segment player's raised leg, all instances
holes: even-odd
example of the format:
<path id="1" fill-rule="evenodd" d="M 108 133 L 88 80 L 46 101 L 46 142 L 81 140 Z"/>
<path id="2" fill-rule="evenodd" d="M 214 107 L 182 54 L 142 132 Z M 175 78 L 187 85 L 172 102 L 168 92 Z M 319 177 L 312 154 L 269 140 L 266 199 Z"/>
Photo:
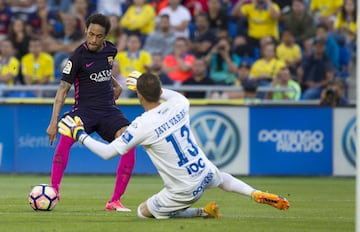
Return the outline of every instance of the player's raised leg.
<path id="1" fill-rule="evenodd" d="M 242 181 L 234 177 L 227 173 L 221 172 L 221 174 L 223 181 L 219 186 L 222 189 L 228 192 L 234 192 L 242 194 L 248 196 L 252 197 L 256 202 L 270 205 L 276 208 L 281 210 L 285 210 L 289 208 L 291 206 L 290 205 L 287 199 L 275 194 L 263 192 L 255 189 L 249 185 Z"/>
<path id="2" fill-rule="evenodd" d="M 74 144 L 75 140 L 72 138 L 62 135 L 61 134 L 59 141 L 59 142 L 54 152 L 53 163 L 52 161 L 51 181 L 52 187 L 56 190 L 58 194 L 58 198 L 61 198 L 59 197 L 60 187 L 61 181 L 68 163 L 69 154 L 71 146 Z"/>
<path id="3" fill-rule="evenodd" d="M 130 209 L 125 207 L 121 202 L 120 200 L 126 189 L 131 177 L 135 163 L 135 152 L 136 148 L 135 147 L 131 149 L 126 154 L 122 156 L 120 161 L 119 162 L 117 170 L 116 180 L 113 195 L 110 201 L 106 203 L 105 210 L 111 211 L 112 210 L 127 212 L 131 211 Z"/>

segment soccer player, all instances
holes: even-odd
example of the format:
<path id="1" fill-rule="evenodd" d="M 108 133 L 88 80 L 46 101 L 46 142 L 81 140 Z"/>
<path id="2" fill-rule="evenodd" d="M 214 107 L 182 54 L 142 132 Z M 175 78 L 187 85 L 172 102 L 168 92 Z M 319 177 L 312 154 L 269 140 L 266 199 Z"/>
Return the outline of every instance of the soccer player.
<path id="1" fill-rule="evenodd" d="M 190 208 L 203 194 L 206 188 L 219 187 L 225 191 L 237 193 L 252 197 L 256 202 L 268 204 L 280 210 L 285 210 L 289 208 L 288 200 L 278 195 L 267 193 L 257 190 L 227 173 L 220 172 L 211 161 L 209 161 L 195 140 L 190 128 L 189 111 L 189 100 L 182 95 L 174 91 L 162 88 L 159 78 L 151 73 L 143 73 L 138 79 L 136 84 L 138 100 L 146 111 L 134 120 L 122 135 L 109 144 L 102 143 L 92 138 L 84 131 L 80 117 L 72 118 L 68 116 L 59 122 L 59 132 L 77 140 L 99 156 L 105 159 L 109 159 L 118 155 L 125 154 L 129 149 L 138 144 L 142 145 L 156 167 L 164 183 L 164 188 L 158 193 L 154 195 L 138 206 L 137 212 L 139 218 L 155 218 L 159 219 L 200 217 L 221 218 L 218 205 L 214 202 L 210 202 L 203 208 Z M 160 97 L 165 101 L 160 103 Z"/>
<path id="2" fill-rule="evenodd" d="M 110 23 L 107 17 L 101 14 L 93 14 L 86 20 L 86 41 L 79 46 L 70 57 L 62 72 L 62 77 L 55 98 L 51 119 L 47 131 L 51 146 L 52 145 L 58 132 L 57 125 L 62 107 L 72 84 L 75 86 L 75 102 L 70 113 L 65 114 L 72 117 L 78 116 L 83 119 L 85 131 L 90 134 L 96 132 L 105 140 L 110 142 L 123 133 L 129 124 L 128 120 L 115 104 L 115 99 L 119 98 L 122 88 L 112 76 L 112 65 L 117 51 L 115 46 L 105 39 L 110 27 Z M 115 187 L 112 198 L 106 203 L 105 210 L 130 211 L 121 204 L 120 199 L 124 192 L 130 179 L 133 169 L 135 161 L 135 147 L 131 147 L 121 159 L 118 166 Z M 59 142 L 55 150 L 52 166 L 51 179 L 52 186 L 59 192 L 60 184 L 68 162 L 70 148 L 74 144 L 75 140 L 65 136 L 60 136 Z"/>

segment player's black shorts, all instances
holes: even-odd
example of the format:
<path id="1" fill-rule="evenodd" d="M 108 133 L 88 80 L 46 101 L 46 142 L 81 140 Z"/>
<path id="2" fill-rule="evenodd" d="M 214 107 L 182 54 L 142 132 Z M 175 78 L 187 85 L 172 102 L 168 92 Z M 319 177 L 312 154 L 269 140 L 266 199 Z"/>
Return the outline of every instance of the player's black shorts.
<path id="1" fill-rule="evenodd" d="M 129 125 L 130 123 L 123 113 L 115 106 L 104 110 L 98 110 L 86 109 L 82 108 L 73 110 L 64 114 L 64 116 L 69 115 L 72 117 L 79 116 L 83 122 L 86 133 L 90 134 L 96 132 L 105 140 L 109 142 L 114 141 L 116 132 L 123 127 Z"/>

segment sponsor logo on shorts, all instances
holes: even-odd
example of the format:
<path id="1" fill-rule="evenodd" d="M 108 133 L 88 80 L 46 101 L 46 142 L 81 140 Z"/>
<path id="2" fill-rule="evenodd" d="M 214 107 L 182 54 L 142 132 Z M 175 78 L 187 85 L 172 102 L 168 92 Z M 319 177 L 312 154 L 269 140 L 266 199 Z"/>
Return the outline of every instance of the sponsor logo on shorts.
<path id="1" fill-rule="evenodd" d="M 209 171 L 209 172 L 204 178 L 201 183 L 197 188 L 197 189 L 193 191 L 193 195 L 194 197 L 198 195 L 199 193 L 203 193 L 205 191 L 206 187 L 212 180 L 214 175 L 212 171 Z"/>
<path id="2" fill-rule="evenodd" d="M 356 151 L 357 153 L 356 140 L 357 139 L 356 132 L 357 128 L 356 127 L 356 119 L 354 116 L 347 124 L 343 132 L 342 137 L 342 149 L 344 154 L 346 158 L 352 166 L 356 167 Z"/>
<path id="3" fill-rule="evenodd" d="M 239 150 L 241 143 L 241 139 L 240 134 L 236 125 L 228 116 L 220 112 L 216 111 L 202 111 L 192 116 L 191 124 L 191 128 L 198 143 L 208 158 L 216 165 L 220 168 L 225 166 L 229 164 L 236 156 Z"/>

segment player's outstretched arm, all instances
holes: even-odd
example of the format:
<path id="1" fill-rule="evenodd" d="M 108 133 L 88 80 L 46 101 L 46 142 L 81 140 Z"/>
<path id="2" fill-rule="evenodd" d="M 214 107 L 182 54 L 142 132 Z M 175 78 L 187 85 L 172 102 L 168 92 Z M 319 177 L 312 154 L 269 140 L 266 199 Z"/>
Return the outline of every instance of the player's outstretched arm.
<path id="1" fill-rule="evenodd" d="M 181 100 L 188 101 L 188 99 L 183 95 L 173 90 L 162 88 L 162 92 L 161 99 L 168 100 L 173 99 L 171 98 L 176 98 L 177 100 Z"/>
<path id="2" fill-rule="evenodd" d="M 90 150 L 102 158 L 107 160 L 120 154 L 116 150 L 112 145 L 103 143 L 92 138 L 85 132 L 82 121 L 79 117 L 75 116 L 74 119 L 69 115 L 64 118 L 60 120 L 58 124 L 59 132 L 60 133 L 66 136 L 74 139 L 86 146 Z"/>

